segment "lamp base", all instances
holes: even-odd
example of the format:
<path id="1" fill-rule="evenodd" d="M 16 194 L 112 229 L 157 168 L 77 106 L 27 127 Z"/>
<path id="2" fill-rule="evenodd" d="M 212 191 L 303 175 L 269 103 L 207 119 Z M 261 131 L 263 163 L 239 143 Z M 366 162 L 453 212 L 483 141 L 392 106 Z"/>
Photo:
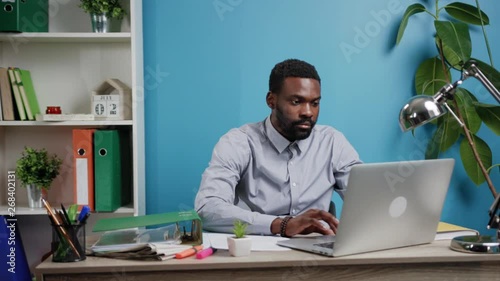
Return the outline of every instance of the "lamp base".
<path id="1" fill-rule="evenodd" d="M 471 235 L 469 236 L 460 236 L 456 237 L 451 240 L 450 248 L 456 251 L 470 253 L 496 254 L 500 254 L 500 242 L 497 238 L 493 236 L 479 235 Z"/>

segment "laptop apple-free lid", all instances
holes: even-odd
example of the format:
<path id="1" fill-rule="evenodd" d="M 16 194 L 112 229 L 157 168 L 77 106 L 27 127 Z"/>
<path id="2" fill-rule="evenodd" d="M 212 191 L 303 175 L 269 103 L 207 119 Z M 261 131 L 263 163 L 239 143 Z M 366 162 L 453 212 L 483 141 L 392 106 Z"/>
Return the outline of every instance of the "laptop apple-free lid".
<path id="1" fill-rule="evenodd" d="M 296 238 L 278 242 L 278 245 L 321 254 L 329 256 L 340 256 L 428 243 L 434 240 L 454 166 L 455 159 L 436 159 L 432 160 L 423 160 L 361 164 L 352 167 L 345 196 L 339 225 L 335 236 L 328 236 Z"/>

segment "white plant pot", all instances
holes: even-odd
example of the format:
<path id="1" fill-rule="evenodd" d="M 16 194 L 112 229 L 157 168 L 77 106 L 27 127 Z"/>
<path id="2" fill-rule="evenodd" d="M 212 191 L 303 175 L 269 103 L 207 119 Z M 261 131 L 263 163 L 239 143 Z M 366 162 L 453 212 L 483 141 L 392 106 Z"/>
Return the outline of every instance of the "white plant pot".
<path id="1" fill-rule="evenodd" d="M 250 255 L 252 242 L 251 238 L 247 237 L 240 238 L 236 238 L 233 236 L 229 236 L 228 238 L 227 236 L 228 249 L 231 256 L 237 257 L 242 256 L 246 256 Z"/>

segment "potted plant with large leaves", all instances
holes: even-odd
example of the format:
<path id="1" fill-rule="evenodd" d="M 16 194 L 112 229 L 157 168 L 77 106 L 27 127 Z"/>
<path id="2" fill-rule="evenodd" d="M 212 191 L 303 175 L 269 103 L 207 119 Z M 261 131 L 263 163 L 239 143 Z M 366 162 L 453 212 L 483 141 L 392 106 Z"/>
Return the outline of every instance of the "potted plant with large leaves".
<path id="1" fill-rule="evenodd" d="M 62 161 L 56 154 L 49 155 L 46 149 L 36 149 L 29 147 L 25 147 L 25 149 L 22 153 L 21 158 L 17 161 L 16 174 L 20 181 L 28 190 L 28 200 L 30 208 L 42 208 L 42 191 L 47 191 L 50 187 L 54 179 L 59 175 L 59 171 Z"/>
<path id="2" fill-rule="evenodd" d="M 122 20 L 126 14 L 126 12 L 123 8 L 119 0 L 80 0 L 80 4 L 79 7 L 82 8 L 84 12 L 90 14 L 92 25 L 92 30 L 98 33 L 119 32 Z"/>
<path id="3" fill-rule="evenodd" d="M 239 220 L 235 220 L 233 230 L 234 236 L 227 236 L 228 249 L 231 256 L 237 257 L 242 256 L 246 256 L 250 255 L 251 251 L 251 242 L 252 242 L 251 238 L 246 236 L 246 230 L 249 225 Z"/>
<path id="4" fill-rule="evenodd" d="M 435 10 L 431 11 L 418 2 L 407 7 L 401 22 L 397 36 L 396 45 L 400 43 L 410 18 L 415 14 L 426 13 L 434 23 L 434 29 L 430 35 L 430 40 L 434 40 L 436 47 L 436 54 L 425 60 L 418 66 L 415 77 L 415 94 L 434 96 L 443 86 L 453 82 L 452 76 L 459 74 L 466 69 L 471 60 L 475 61 L 477 66 L 492 83 L 495 88 L 500 89 L 500 73 L 494 68 L 488 38 L 485 28 L 489 23 L 489 17 L 481 9 L 478 0 L 475 6 L 459 2 L 455 2 L 443 5 L 439 0 L 434 0 Z M 497 135 L 500 135 L 500 106 L 480 102 L 472 92 L 459 86 L 456 90 L 453 101 L 448 101 L 449 106 L 464 126 L 460 126 L 453 114 L 448 114 L 433 122 L 437 127 L 427 146 L 425 154 L 426 159 L 438 158 L 439 154 L 449 149 L 456 143 L 460 142 L 460 156 L 465 170 L 470 179 L 477 185 L 486 182 L 493 196 L 496 197 L 497 193 L 489 175 L 492 170 L 500 165 L 492 163 L 493 155 L 488 143 L 478 135 L 479 129 L 483 123 Z M 470 31 L 470 25 L 480 27 L 488 50 L 489 63 L 480 60 L 472 57 L 472 45 Z M 443 20 L 445 13 L 450 20 Z"/>

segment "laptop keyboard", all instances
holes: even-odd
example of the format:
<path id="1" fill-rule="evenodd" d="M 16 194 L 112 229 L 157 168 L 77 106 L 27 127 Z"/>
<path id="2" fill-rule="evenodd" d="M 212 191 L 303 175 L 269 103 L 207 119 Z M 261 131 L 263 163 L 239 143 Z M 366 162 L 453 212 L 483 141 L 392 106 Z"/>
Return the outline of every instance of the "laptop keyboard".
<path id="1" fill-rule="evenodd" d="M 325 242 L 321 243 L 313 244 L 315 246 L 326 248 L 333 248 L 334 242 Z"/>

